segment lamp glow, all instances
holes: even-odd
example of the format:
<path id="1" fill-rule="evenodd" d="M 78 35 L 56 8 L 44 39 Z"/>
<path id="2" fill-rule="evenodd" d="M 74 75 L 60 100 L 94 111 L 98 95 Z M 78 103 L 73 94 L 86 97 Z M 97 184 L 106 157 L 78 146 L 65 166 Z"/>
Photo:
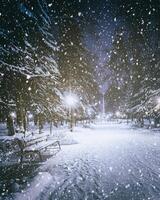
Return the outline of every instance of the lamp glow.
<path id="1" fill-rule="evenodd" d="M 64 96 L 64 101 L 67 107 L 74 108 L 76 107 L 79 101 L 77 96 L 75 94 L 69 93 L 70 94 L 66 94 L 65 98 Z"/>
<path id="2" fill-rule="evenodd" d="M 13 111 L 10 115 L 13 119 L 16 118 L 16 113 L 14 112 Z"/>
<path id="3" fill-rule="evenodd" d="M 120 111 L 117 111 L 116 114 L 117 117 L 120 117 L 121 115 Z"/>
<path id="4" fill-rule="evenodd" d="M 70 92 L 68 93 L 66 93 L 64 97 L 64 102 L 66 106 L 67 108 L 68 106 L 69 113 L 70 129 L 71 133 L 73 130 L 74 120 L 75 120 L 74 118 L 76 117 L 76 113 L 73 113 L 73 109 L 75 109 L 78 105 L 79 100 L 77 95 Z"/>

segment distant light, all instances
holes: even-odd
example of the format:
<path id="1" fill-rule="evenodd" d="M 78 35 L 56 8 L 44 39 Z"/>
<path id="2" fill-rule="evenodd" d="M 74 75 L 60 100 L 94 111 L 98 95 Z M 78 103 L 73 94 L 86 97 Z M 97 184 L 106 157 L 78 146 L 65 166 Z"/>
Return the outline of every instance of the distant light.
<path id="1" fill-rule="evenodd" d="M 30 113 L 28 116 L 29 119 L 32 119 L 33 117 L 32 113 L 31 115 Z"/>
<path id="2" fill-rule="evenodd" d="M 28 91 L 31 91 L 31 87 L 30 88 L 29 86 Z"/>
<path id="3" fill-rule="evenodd" d="M 149 114 L 146 110 L 145 114 L 148 115 Z"/>
<path id="4" fill-rule="evenodd" d="M 17 113 L 13 112 L 9 115 L 13 118 L 16 118 L 16 114 Z"/>
<path id="5" fill-rule="evenodd" d="M 151 121 L 151 125 L 154 125 L 154 121 Z"/>
<path id="6" fill-rule="evenodd" d="M 118 117 L 122 116 L 121 115 L 121 114 L 118 110 L 116 113 L 117 118 Z"/>
<path id="7" fill-rule="evenodd" d="M 97 115 L 97 119 L 100 119 L 102 117 L 99 115 Z"/>

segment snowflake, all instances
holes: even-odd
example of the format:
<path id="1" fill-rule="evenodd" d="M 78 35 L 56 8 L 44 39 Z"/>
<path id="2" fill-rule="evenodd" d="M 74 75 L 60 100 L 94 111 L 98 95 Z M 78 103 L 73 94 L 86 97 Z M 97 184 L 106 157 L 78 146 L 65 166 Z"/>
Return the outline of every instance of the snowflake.
<path id="1" fill-rule="evenodd" d="M 78 16 L 82 16 L 82 13 L 80 12 L 78 12 Z"/>
<path id="2" fill-rule="evenodd" d="M 52 3 L 48 4 L 49 7 L 53 6 L 52 5 Z"/>

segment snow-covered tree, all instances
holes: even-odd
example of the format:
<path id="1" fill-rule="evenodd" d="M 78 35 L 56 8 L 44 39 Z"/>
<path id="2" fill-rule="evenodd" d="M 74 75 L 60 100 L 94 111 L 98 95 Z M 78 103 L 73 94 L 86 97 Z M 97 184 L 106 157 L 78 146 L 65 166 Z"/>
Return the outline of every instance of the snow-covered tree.
<path id="1" fill-rule="evenodd" d="M 60 45 L 60 50 L 58 56 L 59 62 L 58 62 L 61 74 L 62 91 L 64 92 L 67 91 L 71 91 L 70 90 L 78 95 L 81 101 L 81 107 L 83 111 L 84 112 L 89 104 L 93 105 L 95 108 L 95 103 L 97 99 L 97 85 L 94 79 L 93 69 L 91 64 L 92 60 L 92 56 L 89 51 L 85 46 L 83 42 L 83 36 L 81 32 L 81 30 L 75 19 L 68 19 L 63 21 L 60 25 L 60 41 L 59 39 Z"/>
<path id="2" fill-rule="evenodd" d="M 55 60 L 55 51 L 57 51 L 57 45 L 54 36 L 54 32 L 48 10 L 46 0 L 38 1 L 39 0 L 31 2 L 32 1 L 17 1 L 13 4 L 11 1 L 3 2 L 2 17 L 2 28 L 1 35 L 2 39 L 1 54 L 1 74 L 3 85 L 5 85 L 5 90 L 1 85 L 1 90 L 0 94 L 4 93 L 3 94 L 3 99 L 7 102 L 14 101 L 15 105 L 15 110 L 17 114 L 17 125 L 25 127 L 25 122 L 27 110 L 31 109 L 31 101 L 34 106 L 37 102 L 34 101 L 38 99 L 38 91 L 41 91 L 41 95 L 45 96 L 45 94 L 48 88 L 43 86 L 44 82 L 50 87 L 54 85 L 53 89 L 54 91 L 50 94 L 53 98 L 59 94 L 55 92 L 57 84 L 57 77 L 59 74 L 58 67 Z M 49 103 L 47 98 L 45 98 L 41 102 L 41 106 L 45 111 L 44 102 Z M 10 114 L 11 110 L 9 103 L 6 104 Z M 31 91 L 34 86 L 34 95 Z M 38 102 L 40 104 L 40 97 Z"/>

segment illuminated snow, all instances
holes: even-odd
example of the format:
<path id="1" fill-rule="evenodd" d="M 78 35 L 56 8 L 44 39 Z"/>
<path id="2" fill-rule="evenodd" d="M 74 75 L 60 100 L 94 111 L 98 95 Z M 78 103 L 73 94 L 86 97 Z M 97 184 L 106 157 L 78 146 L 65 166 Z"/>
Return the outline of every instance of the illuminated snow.
<path id="1" fill-rule="evenodd" d="M 160 153 L 160 136 L 154 134 L 148 130 L 140 129 L 133 129 L 125 124 L 108 123 L 106 124 L 102 124 L 92 125 L 91 128 L 77 128 L 70 136 L 77 140 L 78 144 L 63 146 L 61 152 L 56 157 L 49 160 L 38 171 L 49 173 L 52 178 L 41 190 L 38 190 L 39 194 L 37 194 L 37 189 L 32 183 L 32 189 L 28 188 L 24 193 L 19 196 L 23 200 L 23 195 L 27 194 L 28 198 L 35 199 L 32 195 L 36 193 L 36 198 L 43 199 L 84 199 L 113 199 L 111 200 L 120 199 L 158 199 L 160 192 L 160 161 L 159 157 Z M 39 185 L 43 184 L 43 179 L 39 181 Z M 38 178 L 36 177 L 33 182 Z"/>

